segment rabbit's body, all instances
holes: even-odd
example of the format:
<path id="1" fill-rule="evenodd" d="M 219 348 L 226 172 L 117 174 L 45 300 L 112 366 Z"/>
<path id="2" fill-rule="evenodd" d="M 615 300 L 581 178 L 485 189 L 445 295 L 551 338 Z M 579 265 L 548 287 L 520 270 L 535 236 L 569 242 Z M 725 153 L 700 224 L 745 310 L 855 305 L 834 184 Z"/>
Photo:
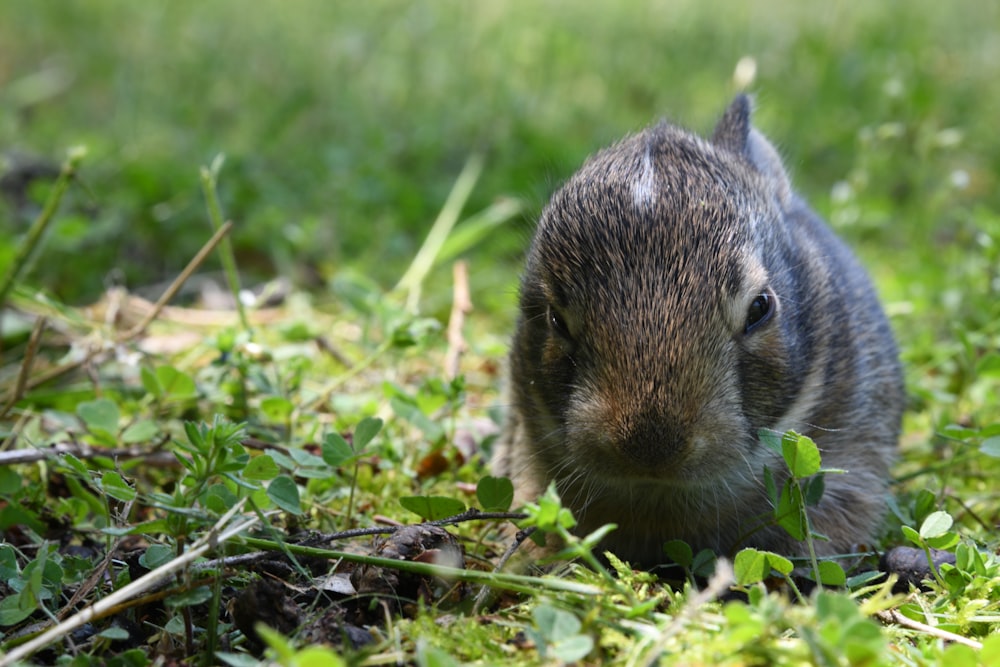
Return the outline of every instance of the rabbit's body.
<path id="1" fill-rule="evenodd" d="M 520 313 L 510 358 L 511 413 L 493 462 L 495 471 L 514 478 L 520 500 L 530 500 L 554 480 L 565 505 L 574 511 L 582 535 L 608 522 L 619 525 L 603 546 L 634 562 L 650 565 L 663 561 L 662 543 L 675 538 L 726 555 L 748 545 L 797 555 L 803 548 L 774 524 L 763 469 L 770 468 L 780 489 L 786 466 L 759 439 L 758 432 L 795 430 L 813 437 L 821 450 L 824 467 L 849 471 L 828 476 L 820 505 L 809 510 L 812 527 L 831 540 L 818 543 L 821 553 L 841 552 L 872 536 L 884 511 L 888 471 L 896 445 L 904 397 L 894 338 L 868 278 L 847 247 L 793 193 L 774 148 L 750 126 L 748 98 L 740 96 L 729 107 L 710 142 L 663 123 L 595 155 L 553 196 L 539 223 L 522 279 Z"/>

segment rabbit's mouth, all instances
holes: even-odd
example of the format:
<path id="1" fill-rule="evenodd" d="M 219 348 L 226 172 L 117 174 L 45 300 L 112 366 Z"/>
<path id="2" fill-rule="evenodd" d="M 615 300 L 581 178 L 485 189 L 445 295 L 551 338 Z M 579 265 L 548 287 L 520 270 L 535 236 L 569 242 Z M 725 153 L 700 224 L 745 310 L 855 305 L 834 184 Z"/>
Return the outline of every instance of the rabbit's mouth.
<path id="1" fill-rule="evenodd" d="M 728 484 L 730 479 L 756 477 L 741 457 L 729 458 L 725 456 L 699 457 L 695 454 L 695 449 L 690 447 L 681 452 L 655 459 L 647 458 L 638 459 L 622 452 L 599 452 L 592 449 L 582 456 L 576 456 L 570 465 L 561 464 L 555 471 L 555 478 L 564 484 L 571 484 L 578 481 L 591 487 L 601 486 L 613 491 L 628 494 L 664 494 L 679 493 Z M 756 469 L 757 475 L 763 471 Z"/>
<path id="2" fill-rule="evenodd" d="M 720 429 L 707 436 L 695 435 L 680 438 L 675 430 L 651 430 L 645 434 L 633 433 L 630 439 L 615 439 L 602 432 L 569 432 L 564 440 L 563 457 L 551 469 L 557 477 L 604 479 L 607 484 L 624 487 L 635 486 L 654 492 L 658 489 L 694 489 L 728 483 L 732 479 L 758 479 L 762 474 L 769 451 L 757 446 L 757 438 L 735 424 L 733 429 Z"/>
<path id="3" fill-rule="evenodd" d="M 656 480 L 588 476 L 557 484 L 564 506 L 570 508 L 578 522 L 576 532 L 581 535 L 590 533 L 607 524 L 613 524 L 617 527 L 604 539 L 603 546 L 627 558 L 649 563 L 660 562 L 663 542 L 673 539 L 682 540 L 697 548 L 706 548 L 724 554 L 739 540 L 739 536 L 752 530 L 764 522 L 770 510 L 763 488 L 756 480 L 717 477 L 714 481 L 703 478 Z"/>

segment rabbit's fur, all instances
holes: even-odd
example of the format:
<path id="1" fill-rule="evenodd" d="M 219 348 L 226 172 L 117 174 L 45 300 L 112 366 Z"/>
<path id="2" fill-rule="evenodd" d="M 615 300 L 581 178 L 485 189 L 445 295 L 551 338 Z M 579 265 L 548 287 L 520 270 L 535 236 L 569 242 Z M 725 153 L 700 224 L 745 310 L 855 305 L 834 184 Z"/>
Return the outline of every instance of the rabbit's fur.
<path id="1" fill-rule="evenodd" d="M 709 142 L 664 122 L 594 155 L 555 195 L 542 214 L 527 259 L 520 290 L 520 313 L 510 355 L 510 414 L 493 459 L 494 472 L 513 478 L 520 501 L 532 500 L 553 480 L 583 535 L 608 522 L 618 525 L 602 545 L 624 559 L 649 566 L 664 561 L 662 545 L 673 538 L 726 555 L 749 545 L 796 556 L 804 548 L 773 522 L 772 503 L 764 486 L 764 468 L 770 469 L 780 490 L 787 471 L 779 456 L 760 442 L 760 431 L 780 434 L 791 428 L 815 439 L 826 467 L 845 469 L 846 474 L 827 474 L 821 502 L 808 510 L 813 529 L 830 539 L 816 543 L 820 553 L 844 552 L 874 536 L 886 506 L 888 470 L 894 456 L 905 398 L 894 338 L 868 277 L 851 252 L 793 191 L 775 148 L 750 125 L 750 99 L 741 95 L 731 103 Z"/>

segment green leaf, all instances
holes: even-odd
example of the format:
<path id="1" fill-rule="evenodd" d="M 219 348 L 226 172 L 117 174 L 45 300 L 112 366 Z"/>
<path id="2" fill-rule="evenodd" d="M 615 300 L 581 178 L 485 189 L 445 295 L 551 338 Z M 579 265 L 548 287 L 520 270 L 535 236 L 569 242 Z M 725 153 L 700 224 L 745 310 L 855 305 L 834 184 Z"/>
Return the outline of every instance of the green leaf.
<path id="1" fill-rule="evenodd" d="M 1000 378 L 1000 355 L 993 353 L 987 353 L 977 362 L 974 375 L 977 377 L 988 377 L 992 379 Z"/>
<path id="2" fill-rule="evenodd" d="M 289 663 L 295 665 L 295 667 L 345 667 L 346 663 L 332 648 L 325 646 L 308 646 L 297 651 L 294 660 Z M 449 664 L 458 664 L 453 662 Z"/>
<path id="3" fill-rule="evenodd" d="M 300 497 L 297 485 L 291 477 L 284 475 L 280 475 L 272 480 L 268 486 L 267 493 L 268 497 L 280 508 L 294 515 L 301 515 Z"/>
<path id="4" fill-rule="evenodd" d="M 321 467 L 300 467 L 295 469 L 295 473 L 296 477 L 300 477 L 308 479 L 328 479 L 336 477 L 335 473 L 328 466 L 324 465 Z"/>
<path id="5" fill-rule="evenodd" d="M 460 663 L 446 652 L 432 646 L 423 639 L 418 644 L 416 658 L 417 667 L 459 667 Z"/>
<path id="6" fill-rule="evenodd" d="M 770 429 L 762 429 L 758 431 L 758 439 L 760 443 L 778 455 L 782 455 L 782 435 Z"/>
<path id="7" fill-rule="evenodd" d="M 287 423 L 291 416 L 294 409 L 292 402 L 286 398 L 281 396 L 270 396 L 263 399 L 260 404 L 260 411 L 266 422 L 274 424 L 283 424 Z"/>
<path id="8" fill-rule="evenodd" d="M 108 495 L 115 499 L 123 502 L 127 502 L 133 500 L 137 494 L 134 488 L 127 484 L 120 474 L 114 471 L 107 471 L 102 474 L 100 486 Z"/>
<path id="9" fill-rule="evenodd" d="M 37 602 L 29 592 L 26 596 L 22 590 L 21 594 L 12 594 L 0 599 L 0 626 L 7 626 L 19 623 L 33 614 L 37 606 Z M 31 600 L 32 604 L 23 604 L 27 599 Z"/>
<path id="10" fill-rule="evenodd" d="M 755 549 L 747 548 L 737 553 L 733 563 L 736 582 L 741 585 L 748 585 L 758 583 L 770 575 L 770 568 L 765 554 Z"/>
<path id="11" fill-rule="evenodd" d="M 279 474 L 280 470 L 272 457 L 268 454 L 261 454 L 250 459 L 243 471 L 243 477 L 248 480 L 259 481 L 271 480 Z"/>
<path id="12" fill-rule="evenodd" d="M 174 614 L 167 623 L 163 625 L 163 629 L 168 633 L 177 637 L 183 636 L 186 631 L 186 627 L 183 616 L 179 614 Z"/>
<path id="13" fill-rule="evenodd" d="M 593 648 L 593 641 L 591 637 L 580 634 L 581 622 L 573 613 L 544 604 L 540 604 L 533 610 L 534 628 L 528 630 L 528 634 L 535 640 L 542 658 L 555 657 L 564 663 L 581 661 Z"/>
<path id="14" fill-rule="evenodd" d="M 163 545 L 154 544 L 149 546 L 139 559 L 140 564 L 148 569 L 152 570 L 162 566 L 174 559 L 176 554 L 173 548 Z"/>
<path id="15" fill-rule="evenodd" d="M 995 458 L 1000 458 L 1000 436 L 993 436 L 985 439 L 980 445 L 979 450 L 982 454 Z"/>
<path id="16" fill-rule="evenodd" d="M 393 396 L 390 400 L 390 405 L 396 414 L 421 430 L 430 442 L 437 442 L 443 439 L 445 434 L 443 427 L 430 419 L 415 405 Z"/>
<path id="17" fill-rule="evenodd" d="M 275 463 L 281 468 L 289 471 L 294 470 L 299 466 L 292 457 L 281 451 L 275 449 L 270 451 L 268 455 L 271 456 Z"/>
<path id="18" fill-rule="evenodd" d="M 328 433 L 324 438 L 321 448 L 323 460 L 332 467 L 337 468 L 346 464 L 356 457 L 355 453 L 350 444 L 338 433 Z"/>
<path id="19" fill-rule="evenodd" d="M 140 369 L 140 376 L 141 382 L 146 392 L 156 398 L 160 398 L 164 392 L 155 373 L 144 365 Z"/>
<path id="20" fill-rule="evenodd" d="M 821 468 L 821 458 L 818 448 L 810 438 L 791 431 L 782 436 L 782 455 L 793 476 L 797 478 L 804 478 L 816 474 Z"/>
<path id="21" fill-rule="evenodd" d="M 936 664 L 945 665 L 949 667 L 978 667 L 981 665 L 996 665 L 997 663 L 984 661 L 980 661 L 977 657 L 976 651 L 971 647 L 960 644 L 954 644 L 945 648 L 940 659 Z"/>
<path id="22" fill-rule="evenodd" d="M 864 620 L 860 613 L 856 602 L 846 595 L 824 590 L 819 590 L 815 599 L 816 616 L 822 621 L 836 621 L 843 626 L 848 626 L 860 620 Z"/>
<path id="23" fill-rule="evenodd" d="M 0 495 L 4 495 L 9 496 L 14 494 L 21 489 L 21 477 L 11 468 L 4 466 L 0 468 Z"/>
<path id="24" fill-rule="evenodd" d="M 191 377 L 171 366 L 170 365 L 156 367 L 155 374 L 159 385 L 162 389 L 162 397 L 177 400 L 182 400 L 197 397 L 197 388 L 195 383 Z"/>
<path id="25" fill-rule="evenodd" d="M 505 512 L 512 506 L 514 495 L 514 489 L 512 481 L 505 477 L 484 476 L 478 483 L 476 492 L 478 500 L 484 511 L 491 512 Z"/>
<path id="26" fill-rule="evenodd" d="M 203 428 L 196 423 L 191 421 L 184 421 L 184 428 L 189 442 L 195 451 L 206 453 L 206 436 L 203 431 Z"/>
<path id="27" fill-rule="evenodd" d="M 914 503 L 914 520 L 918 522 L 923 522 L 934 510 L 937 505 L 937 498 L 935 494 L 926 488 L 920 490 Z"/>
<path id="28" fill-rule="evenodd" d="M 114 640 L 126 640 L 129 638 L 129 634 L 127 630 L 119 626 L 112 626 L 97 634 L 97 636 L 105 639 Z"/>
<path id="29" fill-rule="evenodd" d="M 979 656 L 983 665 L 995 665 L 1000 664 L 1000 633 L 995 633 L 983 639 L 982 648 Z"/>
<path id="30" fill-rule="evenodd" d="M 825 490 L 825 476 L 821 474 L 810 478 L 806 480 L 803 486 L 803 494 L 806 505 L 810 507 L 814 507 L 818 505 L 822 497 Z"/>
<path id="31" fill-rule="evenodd" d="M 774 553 L 748 548 L 738 552 L 733 564 L 737 583 L 744 585 L 758 583 L 771 575 L 772 569 L 783 575 L 789 575 L 793 569 L 793 565 L 790 560 Z"/>
<path id="32" fill-rule="evenodd" d="M 449 497 L 439 496 L 406 496 L 399 499 L 402 506 L 406 509 L 415 513 L 427 521 L 434 521 L 457 515 L 465 511 L 466 507 L 461 501 Z"/>
<path id="33" fill-rule="evenodd" d="M 555 643 L 550 648 L 552 655 L 567 664 L 582 661 L 593 649 L 594 645 L 594 641 L 592 637 L 588 635 L 576 635 Z"/>
<path id="34" fill-rule="evenodd" d="M 202 496 L 201 501 L 207 509 L 219 515 L 223 514 L 233 507 L 239 501 L 234 493 L 224 484 L 218 483 L 210 486 Z"/>
<path id="35" fill-rule="evenodd" d="M 392 345 L 397 348 L 405 348 L 426 343 L 431 337 L 442 329 L 442 324 L 434 318 L 416 318 L 399 323 L 391 332 Z"/>
<path id="36" fill-rule="evenodd" d="M 9 579 L 16 577 L 21 573 L 17 563 L 17 554 L 15 549 L 11 545 L 0 543 L 0 580 L 5 582 Z"/>
<path id="37" fill-rule="evenodd" d="M 526 507 L 531 515 L 531 525 L 537 526 L 540 531 L 553 532 L 559 528 L 570 529 L 577 525 L 570 509 L 563 507 L 554 482 L 551 482 L 544 493 L 538 500 L 536 505 L 530 505 Z"/>
<path id="38" fill-rule="evenodd" d="M 140 523 L 129 527 L 125 534 L 132 535 L 154 535 L 157 533 L 166 533 L 169 529 L 169 524 L 166 519 L 154 519 Z"/>
<path id="39" fill-rule="evenodd" d="M 165 599 L 166 604 L 174 608 L 198 605 L 208 601 L 212 596 L 212 591 L 210 587 L 206 586 L 200 586 L 176 595 L 173 595 Z"/>
<path id="40" fill-rule="evenodd" d="M 903 525 L 901 527 L 901 531 L 906 539 L 918 546 L 922 546 L 923 541 L 919 533 L 910 526 Z"/>
<path id="41" fill-rule="evenodd" d="M 224 449 L 224 455 L 217 460 L 214 472 L 218 473 L 235 472 L 241 472 L 249 462 L 251 457 L 241 445 L 237 444 L 231 444 Z M 318 461 L 320 457 L 315 457 Z"/>
<path id="42" fill-rule="evenodd" d="M 107 435 L 112 437 L 118 432 L 119 412 L 118 406 L 111 400 L 104 398 L 100 398 L 92 401 L 81 402 L 76 408 L 76 412 L 83 422 L 88 430 L 95 435 Z"/>
<path id="43" fill-rule="evenodd" d="M 801 509 L 801 500 L 795 480 L 790 478 L 786 482 L 782 490 L 778 505 L 774 511 L 777 522 L 787 533 L 795 539 L 800 541 L 805 539 L 807 532 L 807 527 Z"/>
<path id="44" fill-rule="evenodd" d="M 926 543 L 930 548 L 945 551 L 951 550 L 953 548 L 959 543 L 960 537 L 957 532 L 944 532 L 946 533 L 929 538 L 926 538 Z"/>
<path id="45" fill-rule="evenodd" d="M 38 556 L 26 565 L 21 575 L 28 582 L 33 594 L 40 600 L 53 598 L 53 592 L 57 593 L 62 589 L 63 577 L 64 572 L 60 564 L 53 559 L 49 559 L 49 551 L 40 549 Z"/>
<path id="46" fill-rule="evenodd" d="M 534 608 L 533 615 L 539 634 L 549 642 L 556 642 L 578 634 L 582 626 L 580 620 L 570 612 L 542 604 Z"/>
<path id="47" fill-rule="evenodd" d="M 548 497 L 544 496 L 538 499 L 537 510 L 533 515 L 534 523 L 542 530 L 553 530 L 557 522 L 561 506 L 557 498 L 555 501 Z"/>
<path id="48" fill-rule="evenodd" d="M 837 563 L 833 561 L 818 561 L 820 583 L 827 586 L 840 587 L 846 585 L 846 575 L 842 567 Z"/>
<path id="49" fill-rule="evenodd" d="M 772 505 L 777 505 L 779 501 L 779 496 L 777 486 L 772 472 L 769 467 L 765 466 L 763 471 L 764 485 L 767 496 L 771 501 Z"/>
<path id="50" fill-rule="evenodd" d="M 64 454 L 59 457 L 60 463 L 71 472 L 80 477 L 89 478 L 89 471 L 86 465 L 77 457 L 71 454 Z"/>
<path id="51" fill-rule="evenodd" d="M 715 572 L 717 556 L 711 549 L 702 549 L 694 556 L 691 567 L 691 570 L 693 574 L 707 579 Z"/>
<path id="52" fill-rule="evenodd" d="M 323 458 L 303 449 L 295 448 L 288 449 L 289 456 L 295 461 L 298 466 L 317 468 L 326 468 L 327 464 Z"/>
<path id="53" fill-rule="evenodd" d="M 771 567 L 772 568 L 779 573 L 786 576 L 791 574 L 794 568 L 793 563 L 788 559 L 778 554 L 766 551 L 768 562 Z"/>
<path id="54" fill-rule="evenodd" d="M 146 442 L 154 439 L 160 432 L 157 423 L 151 420 L 140 420 L 127 427 L 122 434 L 121 438 L 124 443 L 130 444 Z"/>
<path id="55" fill-rule="evenodd" d="M 61 586 L 63 573 L 60 564 L 52 557 L 54 553 L 54 544 L 52 548 L 42 547 L 37 552 L 37 556 L 27 564 L 22 572 L 22 578 L 30 580 L 30 584 L 37 592 L 42 588 L 59 589 Z M 48 599 L 49 595 L 43 595 L 44 599 Z"/>
<path id="56" fill-rule="evenodd" d="M 679 540 L 670 540 L 664 544 L 664 551 L 668 558 L 678 565 L 685 568 L 690 568 L 693 563 L 693 550 L 685 541 Z"/>
<path id="57" fill-rule="evenodd" d="M 111 665 L 115 664 L 119 664 L 123 667 L 147 667 L 152 663 L 148 655 L 148 649 L 144 648 L 136 648 L 123 651 L 118 654 L 116 662 L 109 660 L 107 664 Z"/>
<path id="58" fill-rule="evenodd" d="M 925 540 L 942 536 L 949 531 L 953 524 L 953 519 L 947 512 L 941 511 L 937 511 L 932 513 L 925 519 L 920 528 L 919 535 Z"/>
<path id="59" fill-rule="evenodd" d="M 22 505 L 10 503 L 0 503 L 0 534 L 11 526 L 20 525 L 31 529 L 38 533 L 42 533 L 46 530 L 47 524 L 42 522 L 37 512 Z"/>
<path id="60" fill-rule="evenodd" d="M 590 533 L 580 539 L 580 544 L 584 549 L 592 551 L 598 548 L 599 545 L 609 533 L 613 532 L 617 528 L 617 524 L 605 524 L 600 526 Z M 564 511 L 568 512 L 568 510 L 564 508 Z"/>
<path id="61" fill-rule="evenodd" d="M 214 654 L 220 661 L 229 667 L 258 667 L 261 662 L 251 655 L 246 653 L 230 653 L 219 651 Z"/>
<path id="62" fill-rule="evenodd" d="M 353 449 L 360 454 L 380 431 L 383 425 L 383 421 L 379 418 L 369 417 L 362 420 L 356 427 L 353 436 Z"/>

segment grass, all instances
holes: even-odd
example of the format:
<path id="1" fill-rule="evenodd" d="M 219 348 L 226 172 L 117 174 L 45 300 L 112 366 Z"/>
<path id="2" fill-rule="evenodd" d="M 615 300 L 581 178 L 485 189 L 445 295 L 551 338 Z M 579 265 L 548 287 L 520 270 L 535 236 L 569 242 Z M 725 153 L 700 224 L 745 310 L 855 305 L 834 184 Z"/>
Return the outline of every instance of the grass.
<path id="1" fill-rule="evenodd" d="M 435 3 L 193 2 L 50 4 L 13 0 L 0 6 L 0 219 L 0 280 L 10 276 L 0 336 L 0 650 L 11 653 L 56 620 L 78 619 L 74 632 L 44 641 L 32 659 L 42 663 L 145 664 L 152 658 L 245 665 L 262 646 L 281 664 L 485 663 L 688 664 L 997 664 L 1000 584 L 996 537 L 1000 443 L 1000 139 L 997 134 L 1000 8 L 974 1 L 846 4 L 651 2 Z M 506 510 L 484 462 L 502 412 L 503 358 L 513 319 L 520 258 L 540 206 L 588 153 L 664 115 L 706 132 L 732 95 L 734 67 L 746 55 L 756 62 L 757 125 L 779 145 L 799 190 L 856 249 L 874 276 L 899 338 L 910 397 L 886 530 L 878 546 L 944 547 L 957 561 L 934 571 L 923 590 L 898 590 L 849 568 L 845 585 L 797 597 L 786 584 L 768 592 L 748 574 L 747 561 L 780 583 L 783 561 L 750 553 L 732 575 L 744 598 L 718 601 L 729 580 L 673 586 L 611 561 L 611 573 L 565 561 L 528 582 L 494 577 L 495 597 L 476 602 L 478 587 L 505 547 L 499 520 L 472 518 L 444 527 L 463 547 L 469 575 L 421 568 L 390 575 L 362 537 L 296 546 L 302 535 L 407 523 L 459 508 Z M 71 183 L 30 255 L 27 246 L 70 148 L 82 145 Z M 467 261 L 473 312 L 453 316 L 453 263 Z M 137 580 L 148 586 L 102 616 L 74 616 Z M 456 377 L 448 368 L 448 318 L 457 317 L 466 344 Z M 254 599 L 275 613 L 272 635 L 238 620 Z M 235 312 L 235 284 L 278 293 Z M 178 277 L 218 228 L 225 242 Z M 421 549 L 450 551 L 449 538 L 433 533 Z M 363 648 L 344 640 L 356 627 L 371 639 Z M 368 562 L 333 570 L 346 551 Z M 162 310 L 151 305 L 171 288 L 176 294 Z M 292 583 L 269 599 L 268 581 Z M 250 523 L 224 542 L 210 537 Z M 541 524 L 560 530 L 554 509 Z"/>

